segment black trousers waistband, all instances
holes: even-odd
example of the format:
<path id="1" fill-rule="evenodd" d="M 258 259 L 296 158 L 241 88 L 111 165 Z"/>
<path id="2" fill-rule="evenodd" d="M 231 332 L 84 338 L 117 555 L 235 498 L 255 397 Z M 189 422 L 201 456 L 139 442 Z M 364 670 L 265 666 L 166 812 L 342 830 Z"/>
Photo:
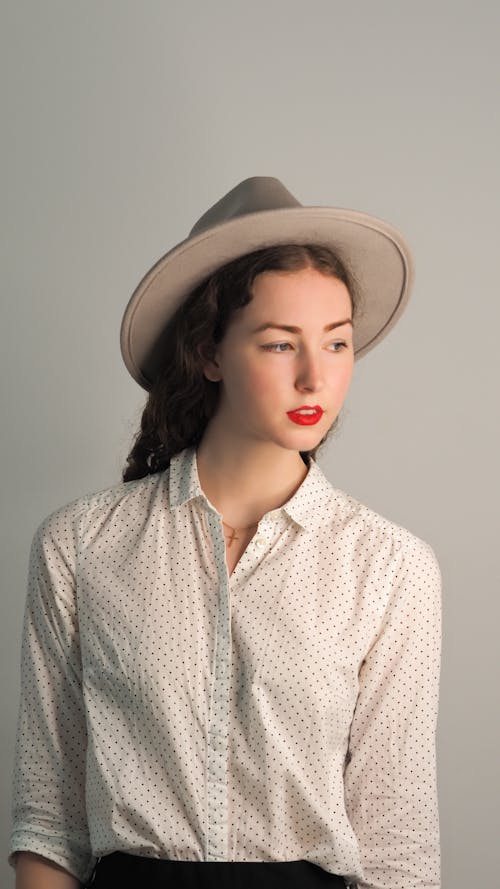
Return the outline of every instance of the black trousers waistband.
<path id="1" fill-rule="evenodd" d="M 116 852 L 100 858 L 90 882 L 85 885 L 91 889 L 189 889 L 257 889 L 315 889 L 323 886 L 332 889 L 345 889 L 346 884 L 342 877 L 328 872 L 317 865 L 304 860 L 280 862 L 206 862 L 148 858 L 121 852 Z"/>

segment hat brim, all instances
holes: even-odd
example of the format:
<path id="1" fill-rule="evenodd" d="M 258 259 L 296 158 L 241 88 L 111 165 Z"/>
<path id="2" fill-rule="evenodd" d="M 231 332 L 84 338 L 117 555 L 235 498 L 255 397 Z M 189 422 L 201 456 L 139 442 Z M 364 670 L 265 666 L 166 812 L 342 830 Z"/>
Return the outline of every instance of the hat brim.
<path id="1" fill-rule="evenodd" d="M 123 316 L 120 333 L 120 347 L 125 364 L 132 377 L 148 392 L 166 355 L 162 335 L 170 318 L 189 293 L 218 268 L 245 254 L 274 245 L 292 243 L 299 244 L 318 243 L 332 248 L 353 272 L 364 310 L 354 324 L 353 337 L 355 361 L 366 354 L 386 336 L 399 319 L 408 301 L 414 276 L 412 254 L 398 231 L 382 220 L 357 211 L 323 207 L 295 207 L 251 213 L 220 224 L 185 240 L 161 257 L 142 279 L 132 295 Z"/>

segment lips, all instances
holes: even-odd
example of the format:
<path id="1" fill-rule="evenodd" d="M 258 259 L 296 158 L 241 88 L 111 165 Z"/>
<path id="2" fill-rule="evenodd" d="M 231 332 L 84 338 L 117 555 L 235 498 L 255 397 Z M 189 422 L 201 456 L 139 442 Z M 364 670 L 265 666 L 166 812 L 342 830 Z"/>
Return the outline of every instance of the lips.
<path id="1" fill-rule="evenodd" d="M 313 425 L 320 421 L 323 414 L 323 410 L 319 405 L 313 406 L 309 406 L 305 405 L 300 408 L 293 411 L 287 412 L 287 416 L 295 423 L 301 425 Z M 300 413 L 301 410 L 314 411 L 314 413 Z"/>

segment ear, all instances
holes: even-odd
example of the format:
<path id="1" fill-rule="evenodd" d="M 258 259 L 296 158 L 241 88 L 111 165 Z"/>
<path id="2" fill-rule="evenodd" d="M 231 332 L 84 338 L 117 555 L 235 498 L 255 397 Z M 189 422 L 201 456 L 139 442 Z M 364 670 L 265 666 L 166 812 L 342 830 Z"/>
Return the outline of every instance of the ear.
<path id="1" fill-rule="evenodd" d="M 201 345 L 197 347 L 198 354 L 202 362 L 202 368 L 204 376 L 210 381 L 217 382 L 221 380 L 221 374 L 220 369 L 215 358 L 209 358 Z"/>

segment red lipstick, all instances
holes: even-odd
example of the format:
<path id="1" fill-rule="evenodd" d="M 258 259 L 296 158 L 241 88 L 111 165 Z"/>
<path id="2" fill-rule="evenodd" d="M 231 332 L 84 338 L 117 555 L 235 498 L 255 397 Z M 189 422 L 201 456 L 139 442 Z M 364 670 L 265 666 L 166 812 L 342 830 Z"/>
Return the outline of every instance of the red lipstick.
<path id="1" fill-rule="evenodd" d="M 293 411 L 287 412 L 287 416 L 295 423 L 301 425 L 313 425 L 320 421 L 323 414 L 323 410 L 319 405 L 313 406 L 304 405 Z M 308 413 L 299 413 L 299 411 L 308 411 Z"/>

